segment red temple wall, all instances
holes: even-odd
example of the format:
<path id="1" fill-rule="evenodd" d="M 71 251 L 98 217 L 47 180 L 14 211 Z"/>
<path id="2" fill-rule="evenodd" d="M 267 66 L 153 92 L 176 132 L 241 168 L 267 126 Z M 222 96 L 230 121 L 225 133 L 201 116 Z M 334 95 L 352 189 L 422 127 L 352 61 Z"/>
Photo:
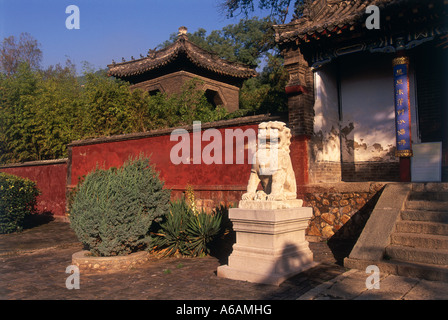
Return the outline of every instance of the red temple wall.
<path id="1" fill-rule="evenodd" d="M 21 164 L 7 165 L 1 167 L 0 172 L 2 172 L 29 179 L 36 182 L 37 186 L 41 193 L 37 199 L 37 210 L 42 213 L 45 212 L 49 212 L 56 217 L 65 216 L 66 208 L 66 193 L 67 161 L 65 158 L 60 160 L 38 161 L 25 163 Z"/>
<path id="2" fill-rule="evenodd" d="M 173 164 L 170 158 L 170 153 L 173 147 L 178 144 L 180 140 L 170 141 L 171 132 L 157 133 L 134 137 L 130 135 L 119 137 L 115 140 L 107 139 L 98 139 L 75 142 L 71 144 L 70 170 L 68 187 L 73 189 L 82 177 L 98 167 L 107 169 L 111 167 L 120 167 L 130 156 L 135 157 L 142 153 L 151 157 L 151 162 L 160 174 L 160 178 L 164 181 L 165 187 L 171 189 L 173 199 L 180 197 L 188 185 L 192 186 L 199 206 L 210 209 L 220 204 L 230 205 L 238 202 L 246 189 L 250 173 L 250 167 L 248 147 L 248 138 L 244 139 L 244 164 L 238 164 L 236 160 L 237 153 L 236 140 L 226 139 L 226 130 L 241 130 L 245 133 L 252 131 L 256 140 L 257 129 L 260 121 L 256 123 L 226 127 L 216 127 L 222 138 L 222 164 L 205 164 L 203 158 L 200 164 L 193 164 L 193 149 L 198 141 L 194 141 L 193 133 L 189 130 L 190 144 L 190 164 Z M 308 182 L 307 147 L 308 138 L 293 138 L 290 148 L 292 160 L 298 185 L 306 184 Z M 233 161 L 229 164 L 225 164 L 225 152 L 233 143 Z M 201 141 L 201 151 L 212 142 L 206 141 Z M 212 127 L 203 128 L 202 134 Z"/>
<path id="3" fill-rule="evenodd" d="M 79 180 L 97 167 L 103 168 L 118 167 L 131 157 L 135 157 L 143 153 L 151 157 L 151 162 L 159 173 L 167 188 L 172 189 L 172 200 L 180 197 L 185 191 L 188 184 L 194 188 L 197 205 L 206 209 L 211 209 L 220 204 L 229 205 L 236 204 L 246 190 L 250 172 L 250 167 L 247 136 L 244 140 L 244 150 L 238 150 L 244 153 L 244 161 L 241 165 L 237 163 L 237 147 L 236 139 L 232 140 L 226 137 L 226 132 L 235 133 L 237 129 L 246 134 L 252 133 L 252 137 L 256 139 L 258 123 L 278 118 L 256 117 L 256 121 L 245 123 L 240 120 L 204 124 L 202 128 L 202 135 L 206 129 L 217 129 L 222 139 L 222 164 L 206 164 L 202 158 L 200 164 L 193 164 L 193 150 L 195 141 L 194 134 L 189 130 L 188 134 L 190 138 L 190 164 L 173 164 L 170 158 L 171 149 L 178 144 L 180 140 L 174 139 L 170 140 L 172 129 L 161 130 L 150 133 L 133 134 L 81 141 L 77 141 L 69 145 L 69 159 L 33 162 L 3 166 L 0 170 L 12 174 L 30 179 L 36 182 L 42 194 L 38 197 L 38 208 L 41 212 L 48 211 L 52 212 L 54 216 L 65 216 L 66 208 L 66 194 L 77 184 Z M 304 136 L 292 138 L 290 149 L 292 161 L 298 186 L 308 184 L 308 138 Z M 233 144 L 233 160 L 226 165 L 225 152 Z M 201 151 L 213 141 L 200 141 Z"/>

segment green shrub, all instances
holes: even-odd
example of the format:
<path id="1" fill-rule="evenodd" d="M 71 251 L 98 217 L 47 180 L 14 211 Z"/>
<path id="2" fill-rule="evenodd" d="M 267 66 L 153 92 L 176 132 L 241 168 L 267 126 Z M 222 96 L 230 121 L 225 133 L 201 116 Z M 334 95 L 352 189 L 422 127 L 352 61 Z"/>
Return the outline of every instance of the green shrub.
<path id="1" fill-rule="evenodd" d="M 153 249 L 163 255 L 170 256 L 178 254 L 186 256 L 203 256 L 210 253 L 211 246 L 215 240 L 219 237 L 222 232 L 221 223 L 222 217 L 221 213 L 216 210 L 209 214 L 203 211 L 193 210 L 194 206 L 189 206 L 184 198 L 171 203 L 171 210 L 158 225 L 159 229 L 153 233 Z"/>
<path id="2" fill-rule="evenodd" d="M 36 197 L 40 194 L 35 182 L 27 179 L 4 173 L 0 173 L 0 233 L 10 233 L 23 230 L 24 219 L 35 212 Z"/>
<path id="3" fill-rule="evenodd" d="M 94 256 L 104 256 L 125 255 L 137 251 L 147 249 L 151 239 L 149 231 L 151 225 L 155 219 L 165 214 L 169 209 L 170 191 L 163 188 L 163 182 L 159 179 L 159 175 L 151 165 L 149 158 L 141 157 L 134 159 L 130 158 L 123 166 L 117 169 L 113 168 L 107 170 L 97 169 L 87 175 L 74 193 L 69 215 L 71 224 L 80 241 L 86 245 Z"/>

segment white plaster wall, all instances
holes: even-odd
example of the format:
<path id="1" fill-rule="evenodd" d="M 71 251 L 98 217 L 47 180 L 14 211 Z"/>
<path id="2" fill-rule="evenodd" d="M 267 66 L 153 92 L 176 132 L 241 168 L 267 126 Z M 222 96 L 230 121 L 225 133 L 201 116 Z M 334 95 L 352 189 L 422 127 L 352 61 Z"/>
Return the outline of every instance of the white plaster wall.
<path id="1" fill-rule="evenodd" d="M 342 108 L 341 139 L 342 157 L 344 162 L 360 162 L 371 161 L 394 162 L 399 160 L 394 156 L 396 143 L 395 138 L 395 126 L 394 93 L 392 65 L 393 55 L 379 54 L 357 54 L 341 58 L 341 92 Z"/>
<path id="2" fill-rule="evenodd" d="M 314 161 L 345 162 L 397 162 L 395 155 L 396 146 L 393 69 L 392 64 L 394 54 L 376 54 L 364 53 L 351 55 L 339 58 L 340 67 L 341 95 L 341 104 L 342 108 L 341 121 L 339 119 L 337 71 L 336 62 L 326 65 L 314 73 L 315 91 L 313 152 Z M 412 127 L 411 132 L 413 143 L 419 143 L 416 121 L 416 110 L 415 79 L 414 70 L 411 63 L 409 72 Z"/>
<path id="3" fill-rule="evenodd" d="M 337 83 L 335 66 L 331 64 L 326 66 L 318 71 L 314 72 L 315 88 L 315 103 L 314 107 L 315 115 L 314 122 L 313 153 L 316 161 L 323 161 L 340 162 L 340 149 L 339 126 L 338 96 L 337 89 Z"/>

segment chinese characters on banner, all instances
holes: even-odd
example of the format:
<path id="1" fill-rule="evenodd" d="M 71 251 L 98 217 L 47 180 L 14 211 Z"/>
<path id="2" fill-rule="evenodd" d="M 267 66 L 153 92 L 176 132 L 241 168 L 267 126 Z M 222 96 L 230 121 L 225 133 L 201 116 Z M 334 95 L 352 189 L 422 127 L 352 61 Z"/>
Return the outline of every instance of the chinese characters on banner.
<path id="1" fill-rule="evenodd" d="M 396 130 L 396 138 L 397 146 L 396 157 L 412 157 L 411 134 L 411 119 L 410 110 L 409 87 L 408 67 L 409 61 L 407 57 L 398 57 L 393 60 L 394 83 L 395 95 L 395 108 Z"/>

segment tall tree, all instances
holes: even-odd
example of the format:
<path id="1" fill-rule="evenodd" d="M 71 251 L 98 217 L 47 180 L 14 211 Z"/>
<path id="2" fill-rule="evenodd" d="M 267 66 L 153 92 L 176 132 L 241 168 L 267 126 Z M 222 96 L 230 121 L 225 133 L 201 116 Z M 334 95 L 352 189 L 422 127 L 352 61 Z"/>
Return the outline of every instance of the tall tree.
<path id="1" fill-rule="evenodd" d="M 21 33 L 18 40 L 13 36 L 4 39 L 0 47 L 0 71 L 8 75 L 14 74 L 18 70 L 20 63 L 26 63 L 34 70 L 39 69 L 42 58 L 42 52 L 40 48 L 40 44 L 28 33 Z"/>
<path id="2" fill-rule="evenodd" d="M 230 18 L 241 14 L 248 18 L 250 14 L 254 12 L 257 4 L 259 9 L 264 10 L 271 10 L 268 16 L 274 24 L 285 23 L 288 15 L 291 11 L 293 14 L 293 19 L 302 16 L 304 5 L 307 0 L 257 0 L 222 0 L 220 7 L 223 12 Z"/>

